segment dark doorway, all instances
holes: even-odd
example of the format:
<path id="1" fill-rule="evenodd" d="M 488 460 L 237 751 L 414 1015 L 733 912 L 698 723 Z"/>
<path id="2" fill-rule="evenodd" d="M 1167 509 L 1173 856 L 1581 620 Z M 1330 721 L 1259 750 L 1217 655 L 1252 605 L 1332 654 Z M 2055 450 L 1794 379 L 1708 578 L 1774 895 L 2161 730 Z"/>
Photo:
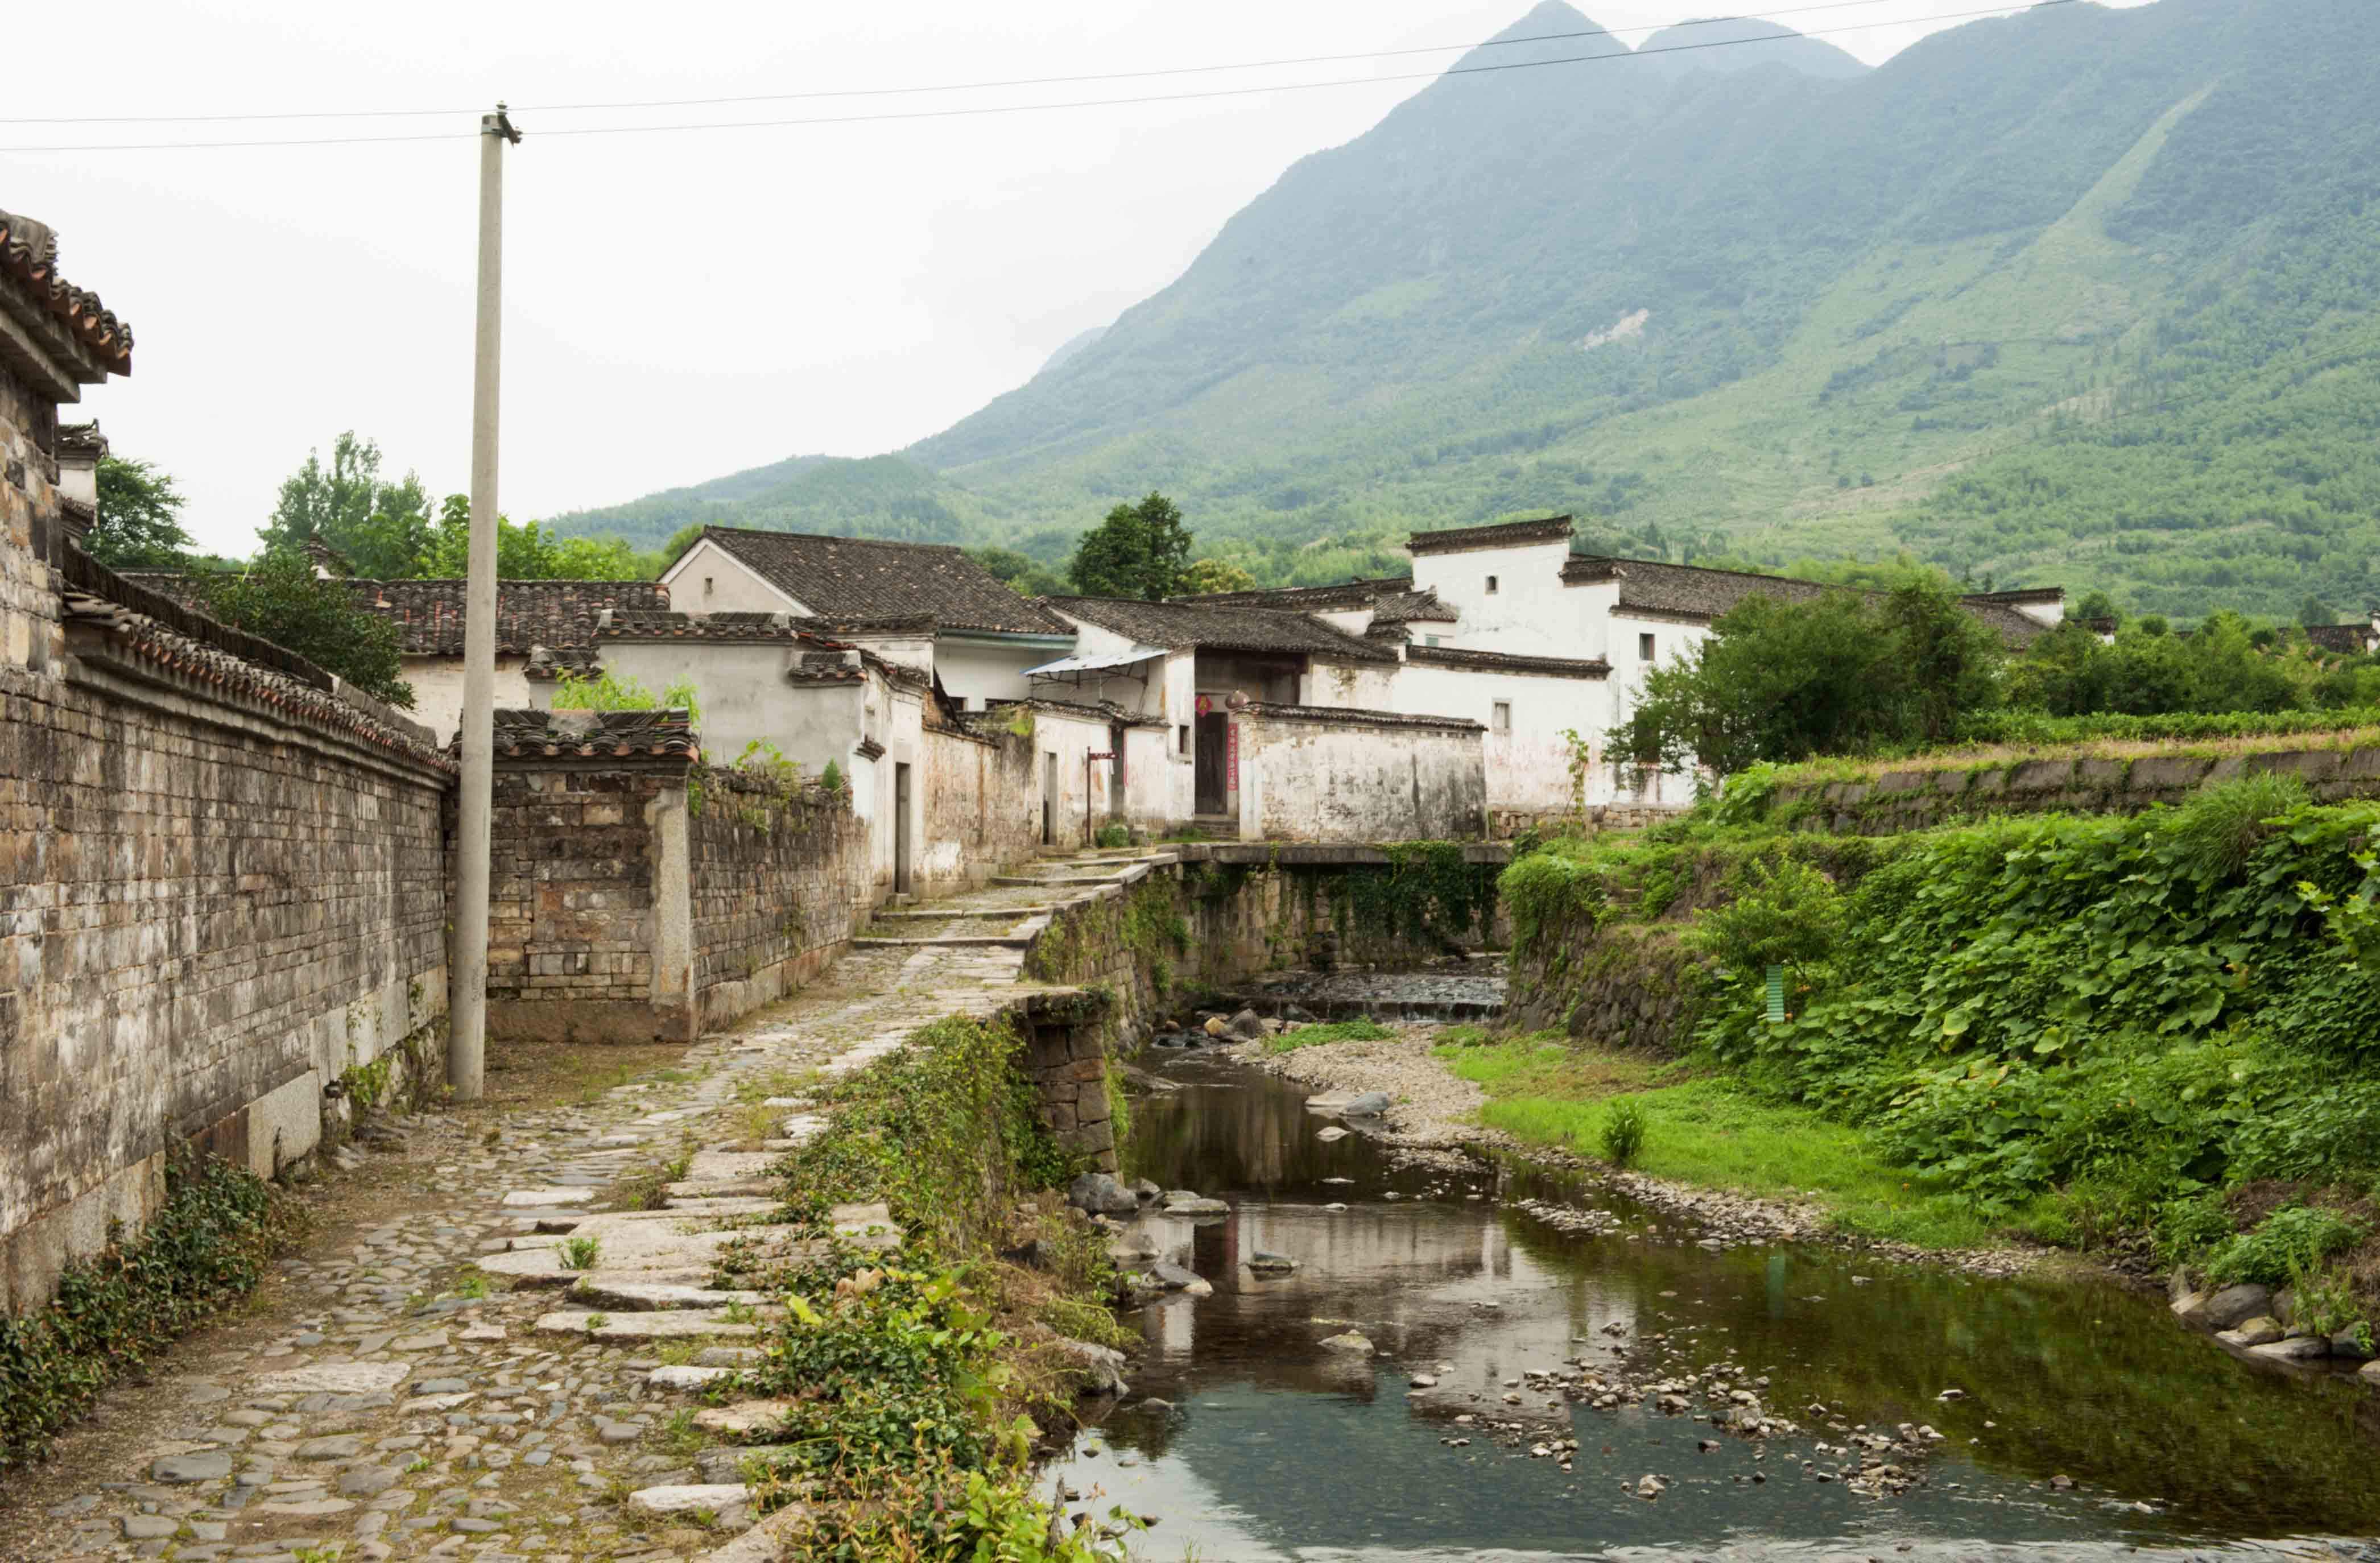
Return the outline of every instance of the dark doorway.
<path id="1" fill-rule="evenodd" d="M 1195 781 L 1195 810 L 1201 815 L 1220 815 L 1226 807 L 1226 762 L 1229 739 L 1229 715 L 1220 710 L 1198 714 L 1196 719 Z"/>
<path id="2" fill-rule="evenodd" d="M 1044 845 L 1056 845 L 1056 816 L 1059 794 L 1058 757 L 1053 753 L 1045 754 L 1041 831 L 1041 841 Z"/>
<path id="3" fill-rule="evenodd" d="M 1122 820 L 1127 817 L 1126 736 L 1127 730 L 1122 722 L 1111 722 L 1111 761 L 1109 811 L 1111 819 Z"/>
<path id="4" fill-rule="evenodd" d="M 910 764 L 896 763 L 894 781 L 894 891 L 898 895 L 910 893 L 912 886 L 911 801 L 912 788 Z"/>

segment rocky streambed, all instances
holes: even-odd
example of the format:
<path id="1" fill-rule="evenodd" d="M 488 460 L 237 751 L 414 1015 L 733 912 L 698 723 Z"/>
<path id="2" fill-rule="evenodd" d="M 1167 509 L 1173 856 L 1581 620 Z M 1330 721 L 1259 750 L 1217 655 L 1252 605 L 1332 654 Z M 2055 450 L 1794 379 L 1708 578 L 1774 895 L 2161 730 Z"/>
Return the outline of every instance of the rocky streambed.
<path id="1" fill-rule="evenodd" d="M 2380 1531 L 2380 1412 L 2357 1387 L 2215 1351 L 2158 1301 L 2115 1285 L 1900 1266 L 1803 1241 L 1815 1216 L 1681 1205 L 1647 1191 L 1464 1153 L 1467 1086 L 1420 1072 L 1427 1039 L 1416 1034 L 1250 1061 L 1231 1046 L 1160 1054 L 1136 1096 L 1119 1250 L 1152 1279 L 1132 1316 L 1145 1341 L 1127 1389 L 1051 1476 L 1063 1493 L 1158 1517 L 1143 1555 L 1220 1558 L 1653 1557 L 2109 1557 L 2139 1549 L 2194 1557 L 2380 1557 L 2363 1539 Z M 1314 1110 L 1309 1098 L 1362 1084 L 1393 1098 L 1380 1116 Z"/>

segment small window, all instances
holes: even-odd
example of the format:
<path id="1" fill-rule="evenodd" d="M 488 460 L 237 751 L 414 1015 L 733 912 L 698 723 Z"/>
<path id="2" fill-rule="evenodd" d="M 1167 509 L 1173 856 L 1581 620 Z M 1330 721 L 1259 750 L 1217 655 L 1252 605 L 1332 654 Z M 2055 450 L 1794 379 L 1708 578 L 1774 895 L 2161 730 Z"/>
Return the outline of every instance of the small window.
<path id="1" fill-rule="evenodd" d="M 1440 638 L 1436 636 L 1426 636 L 1425 640 L 1426 646 L 1436 647 L 1440 644 Z"/>
<path id="2" fill-rule="evenodd" d="M 1497 576 L 1491 575 L 1486 577 L 1486 593 L 1490 595 L 1497 594 L 1499 590 L 1499 581 Z"/>
<path id="3" fill-rule="evenodd" d="M 1177 725 L 1177 753 L 1187 756 L 1191 751 L 1191 727 L 1185 724 Z"/>
<path id="4" fill-rule="evenodd" d="M 1656 636 L 1651 633 L 1640 633 L 1638 639 L 1640 660 L 1649 662 L 1656 659 Z"/>
<path id="5" fill-rule="evenodd" d="M 1509 701 L 1495 701 L 1492 709 L 1492 730 L 1498 733 L 1509 733 L 1512 730 L 1512 707 Z"/>
<path id="6" fill-rule="evenodd" d="M 705 576 L 703 583 L 703 590 L 706 597 L 713 593 L 715 586 L 714 577 Z"/>

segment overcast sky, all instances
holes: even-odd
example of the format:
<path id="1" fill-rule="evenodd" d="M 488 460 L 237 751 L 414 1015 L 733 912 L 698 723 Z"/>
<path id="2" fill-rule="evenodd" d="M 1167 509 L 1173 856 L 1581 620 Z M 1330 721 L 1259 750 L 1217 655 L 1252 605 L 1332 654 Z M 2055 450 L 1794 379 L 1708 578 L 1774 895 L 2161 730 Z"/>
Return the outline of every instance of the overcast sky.
<path id="1" fill-rule="evenodd" d="M 1378 79 L 1451 65 L 1459 51 L 1143 80 L 601 113 L 537 105 L 837 91 L 1130 71 L 1477 42 L 1526 14 L 1530 0 L 1059 0 L 764 5 L 420 0 L 402 7 L 221 0 L 87 0 L 20 21 L 20 44 L 50 29 L 43 70 L 21 59 L 0 117 L 434 109 L 427 117 L 162 125 L 0 124 L 0 146 L 451 132 L 451 139 L 272 149 L 0 152 L 0 204 L 59 229 L 64 275 L 100 295 L 136 332 L 135 374 L 86 394 L 118 452 L 161 463 L 189 496 L 186 523 L 203 546 L 246 552 L 283 476 L 348 427 L 379 440 L 393 473 L 414 467 L 436 493 L 468 488 L 478 109 L 503 96 L 529 139 L 507 155 L 503 507 L 517 519 L 619 501 L 802 452 L 873 454 L 936 431 L 1030 376 L 1053 348 L 1173 280 L 1223 221 L 1302 155 L 1356 137 L 1422 82 Z M 677 134 L 546 135 L 569 126 L 832 116 L 1342 79 L 1354 86 L 1132 106 Z M 1984 0 L 1876 0 L 1774 15 L 1875 63 Z M 1652 28 L 1711 11 L 1680 0 L 1582 6 L 1632 45 Z"/>

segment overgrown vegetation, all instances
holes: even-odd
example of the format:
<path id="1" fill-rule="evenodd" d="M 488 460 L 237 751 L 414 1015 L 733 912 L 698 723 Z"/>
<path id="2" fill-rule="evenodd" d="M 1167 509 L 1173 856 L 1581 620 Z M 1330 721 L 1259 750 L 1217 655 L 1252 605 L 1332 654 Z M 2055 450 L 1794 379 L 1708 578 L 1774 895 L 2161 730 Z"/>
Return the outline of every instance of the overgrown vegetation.
<path id="1" fill-rule="evenodd" d="M 1563 843 L 1523 858 L 1505 874 L 1523 980 L 1551 982 L 1615 921 L 1668 914 L 1680 922 L 1704 995 L 1693 1056 L 1721 1088 L 1765 1110 L 1795 1111 L 1841 1127 L 1867 1155 L 1992 1226 L 2087 1246 L 2132 1242 L 2221 1274 L 2338 1280 L 2335 1254 L 2369 1232 L 2368 1199 L 2380 1177 L 2380 975 L 2360 934 L 2380 886 L 2373 843 L 2380 806 L 2311 806 L 2295 780 L 2262 774 L 2203 790 L 2183 806 L 2131 818 L 2047 816 L 1990 821 L 1878 841 L 1773 833 L 1742 796 L 1713 800 L 1682 822 L 1628 843 Z M 2299 1215 L 2225 1203 L 2233 1190 L 2278 1184 L 2298 1191 Z M 1785 1021 L 1767 1018 L 1763 980 L 1771 963 L 1791 967 Z M 2354 1261 L 2365 1310 L 2380 1301 L 2380 1262 Z"/>
<path id="2" fill-rule="evenodd" d="M 591 677 L 580 674 L 565 674 L 556 681 L 552 709 L 605 711 L 677 709 L 687 710 L 689 721 L 698 727 L 701 718 L 698 692 L 690 678 L 672 684 L 657 696 L 634 677 L 619 675 L 608 670 Z"/>
<path id="3" fill-rule="evenodd" d="M 1277 1055 L 1309 1047 L 1353 1041 L 1374 1041 L 1390 1039 L 1397 1035 L 1389 1028 L 1366 1017 L 1343 1021 L 1311 1024 L 1269 1036 L 1263 1043 L 1263 1052 Z"/>
<path id="4" fill-rule="evenodd" d="M 906 1047 L 819 1093 L 834 1109 L 825 1132 L 788 1156 L 778 1169 L 796 1214 L 823 1233 L 821 1219 L 833 1204 L 883 1198 L 903 1236 L 890 1252 L 836 1241 L 829 1257 L 759 1278 L 728 1266 L 739 1286 L 763 1281 L 788 1308 L 764 1337 L 764 1362 L 743 1375 L 743 1387 L 791 1399 L 785 1424 L 760 1436 L 795 1449 L 759 1485 L 763 1508 L 801 1491 L 813 1512 L 798 1541 L 804 1557 L 1013 1558 L 1017 1563 L 1099 1563 L 1119 1557 L 1111 1543 L 1134 1525 L 1118 1511 L 1106 1523 L 1067 1533 L 1032 1490 L 1028 1466 L 1043 1425 L 1070 1415 L 1075 1360 L 1061 1337 L 1112 1339 L 1121 1333 L 1100 1303 L 1114 1285 L 1103 1234 L 1046 1192 L 1076 1170 L 1041 1124 L 1036 1092 L 1017 1064 L 1021 1041 L 1013 1026 L 950 1017 L 917 1033 Z"/>
<path id="5" fill-rule="evenodd" d="M 284 1233 L 283 1218 L 268 1184 L 218 1158 L 177 1151 L 167 1169 L 165 1202 L 149 1225 L 128 1241 L 115 1235 L 99 1256 L 68 1266 L 49 1307 L 0 1319 L 0 1471 L 40 1459 L 57 1432 L 87 1409 L 102 1391 L 230 1301 L 253 1290 Z"/>

